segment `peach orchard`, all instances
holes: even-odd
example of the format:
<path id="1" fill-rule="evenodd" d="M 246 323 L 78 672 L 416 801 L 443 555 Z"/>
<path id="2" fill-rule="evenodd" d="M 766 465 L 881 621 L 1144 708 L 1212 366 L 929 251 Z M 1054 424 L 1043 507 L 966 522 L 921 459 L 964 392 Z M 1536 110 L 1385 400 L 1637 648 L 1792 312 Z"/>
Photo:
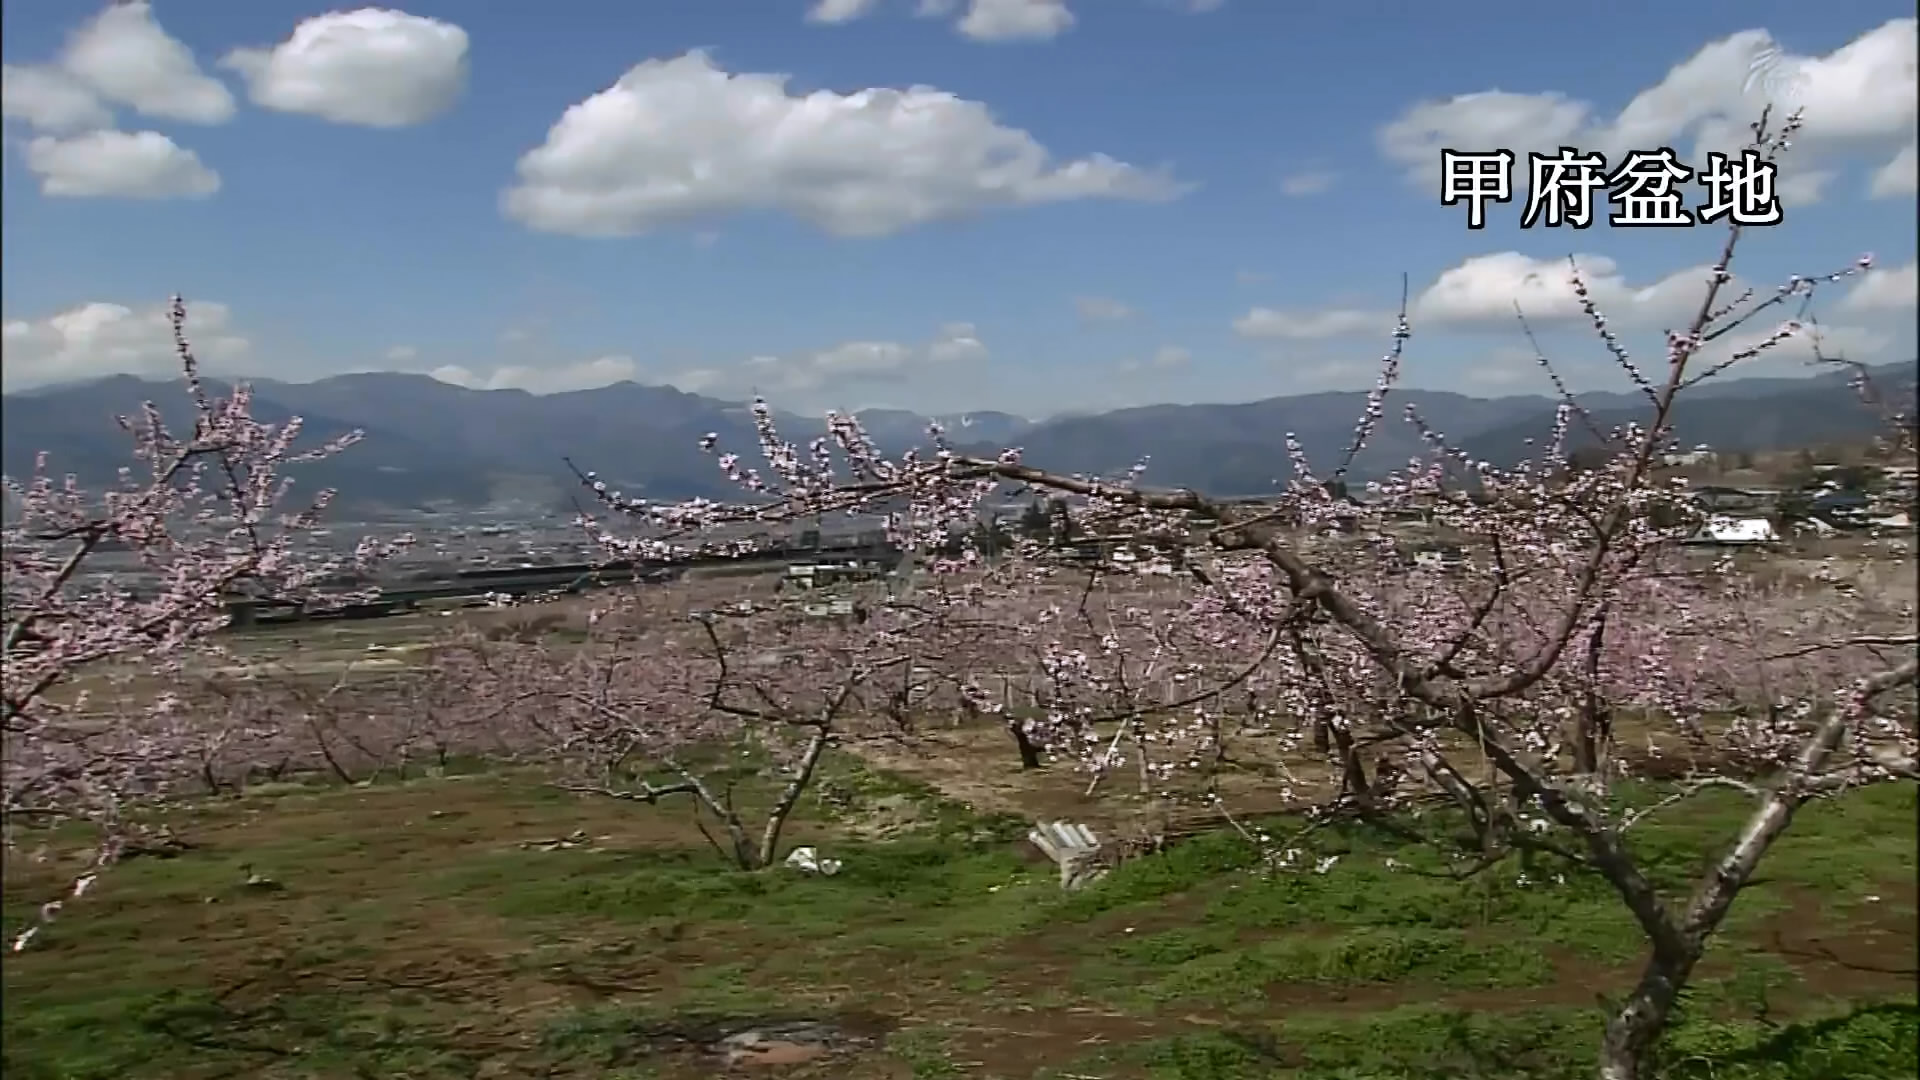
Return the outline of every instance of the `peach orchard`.
<path id="1" fill-rule="evenodd" d="M 235 588 L 311 600 L 317 582 L 344 569 L 301 544 L 331 495 L 286 512 L 284 467 L 346 446 L 296 453 L 297 423 L 277 428 L 252 420 L 245 388 L 215 399 L 201 390 L 176 304 L 181 357 L 196 406 L 190 433 L 171 435 L 155 414 L 127 422 L 135 465 L 98 498 L 45 472 L 11 487 L 21 513 L 6 533 L 5 810 L 9 845 L 56 821 L 90 822 L 101 837 L 97 863 L 40 913 L 51 920 L 146 830 L 150 805 L 243 781 L 249 771 L 316 767 L 353 780 L 456 752 L 543 765 L 569 790 L 639 803 L 690 799 L 716 847 L 747 871 L 776 862 L 783 828 L 826 754 L 878 738 L 909 747 L 928 724 L 1004 724 L 1007 768 L 1084 769 L 1090 794 L 1102 783 L 1213 803 L 1279 873 L 1295 872 L 1310 841 L 1237 812 L 1219 778 L 1252 774 L 1264 794 L 1306 815 L 1393 815 L 1439 807 L 1464 829 L 1421 828 L 1464 878 L 1519 857 L 1605 878 L 1645 935 L 1645 964 L 1634 988 L 1612 1008 L 1594 1067 L 1605 1080 L 1635 1079 L 1734 900 L 1805 803 L 1863 785 L 1916 779 L 1914 612 L 1899 600 L 1810 578 L 1768 583 L 1679 549 L 1700 516 L 1658 464 L 1687 391 L 1791 340 L 1819 341 L 1810 306 L 1823 286 L 1864 272 L 1871 262 L 1733 294 L 1734 226 L 1702 284 L 1698 315 L 1650 362 L 1631 356 L 1571 264 L 1568 275 L 1601 348 L 1647 402 L 1643 423 L 1598 431 L 1545 355 L 1537 361 L 1561 404 L 1527 462 L 1474 461 L 1407 409 L 1428 452 L 1344 500 L 1352 460 L 1384 423 L 1413 338 L 1404 307 L 1343 459 L 1312 463 L 1289 437 L 1288 479 L 1258 507 L 1150 486 L 1148 462 L 1115 479 L 1056 473 L 1012 448 L 984 457 L 958 452 L 936 426 L 922 449 L 888 457 L 844 414 L 808 443 L 790 443 L 756 401 L 757 448 L 707 446 L 741 498 L 671 504 L 629 499 L 583 472 L 597 509 L 582 522 L 614 557 L 662 561 L 741 546 L 743 537 L 879 514 L 916 571 L 911 585 L 867 589 L 854 618 L 811 620 L 747 587 L 639 588 L 595 602 L 579 643 L 465 627 L 448 633 L 418 669 L 376 691 L 211 679 L 197 660 L 220 650 L 221 598 Z M 1752 812 L 1687 896 L 1661 895 L 1636 859 L 1633 826 L 1709 787 L 1744 792 Z M 1057 499 L 1072 534 L 1146 553 L 1132 564 L 1089 570 L 1062 563 L 1052 540 L 1025 537 L 989 557 L 967 543 L 988 503 L 1035 495 Z M 749 747 L 773 784 L 773 800 L 749 813 L 708 770 L 713 747 Z M 1398 522 L 1412 515 L 1461 540 L 1461 558 L 1445 567 L 1409 561 Z M 161 585 L 141 596 L 82 567 L 109 543 L 136 552 Z M 1864 406 L 1883 409 L 1891 451 L 1914 454 L 1913 413 L 1856 375 Z M 1616 784 L 1663 760 L 1661 799 L 1627 805 Z M 1771 132 L 1763 116 L 1752 140 L 1769 158 L 1785 149 L 1798 117 Z M 370 543 L 347 562 L 368 571 L 388 552 Z M 1597 467 L 1570 468 L 1575 446 L 1602 448 Z M 1771 322 L 1746 348 L 1714 343 Z M 10 929 L 27 948 L 39 923 Z"/>

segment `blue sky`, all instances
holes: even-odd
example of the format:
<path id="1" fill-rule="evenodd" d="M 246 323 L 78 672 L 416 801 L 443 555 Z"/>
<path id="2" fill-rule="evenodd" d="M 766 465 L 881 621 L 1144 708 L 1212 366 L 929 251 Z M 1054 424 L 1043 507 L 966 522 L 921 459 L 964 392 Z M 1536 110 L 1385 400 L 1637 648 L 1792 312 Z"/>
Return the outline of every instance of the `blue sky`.
<path id="1" fill-rule="evenodd" d="M 929 410 L 1003 408 L 1032 415 L 1162 401 L 1234 400 L 1370 384 L 1405 271 L 1417 298 L 1407 381 L 1486 395 L 1539 389 L 1506 311 L 1521 298 L 1555 354 L 1584 385 L 1609 385 L 1598 345 L 1569 331 L 1561 259 L 1577 251 L 1632 345 L 1645 346 L 1698 295 L 1694 268 L 1718 252 L 1720 229 L 1519 230 L 1519 206 L 1495 207 L 1487 229 L 1470 233 L 1463 208 L 1439 206 L 1437 147 L 1630 150 L 1672 144 L 1689 160 L 1726 146 L 1768 95 L 1806 105 L 1808 125 L 1781 177 L 1786 224 L 1752 233 L 1738 269 L 1756 284 L 1838 267 L 1871 250 L 1883 269 L 1822 296 L 1829 343 L 1863 360 L 1911 359 L 1914 349 L 1916 31 L 1910 4 L 1893 2 L 1540 5 L 1284 4 L 1243 0 L 872 0 L 810 15 L 814 0 L 571 0 L 566 6 L 412 1 L 400 12 L 343 13 L 287 0 L 133 4 L 104 15 L 69 0 L 10 0 L 1 37 L 7 71 L 3 255 L 7 388 L 168 366 L 156 305 L 175 290 L 189 297 L 210 367 L 295 381 L 353 369 L 429 371 L 471 385 L 565 390 L 628 377 L 732 397 L 758 390 L 791 407 L 895 405 Z"/>

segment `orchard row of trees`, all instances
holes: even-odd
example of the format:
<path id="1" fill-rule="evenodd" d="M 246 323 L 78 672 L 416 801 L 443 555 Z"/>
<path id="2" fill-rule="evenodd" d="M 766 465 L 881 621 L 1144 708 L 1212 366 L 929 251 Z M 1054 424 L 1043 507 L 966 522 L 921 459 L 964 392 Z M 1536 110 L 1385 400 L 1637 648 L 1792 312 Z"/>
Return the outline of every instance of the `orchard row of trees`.
<path id="1" fill-rule="evenodd" d="M 297 426 L 256 422 L 244 387 L 219 400 L 201 392 L 178 301 L 174 327 L 196 412 L 177 435 L 152 414 L 126 421 L 137 467 L 102 496 L 46 472 L 9 487 L 21 514 L 7 532 L 4 809 L 9 845 L 49 821 L 90 821 L 101 833 L 99 861 L 41 913 L 50 919 L 140 834 L 144 807 L 264 770 L 313 765 L 350 779 L 460 752 L 550 763 L 556 784 L 638 804 L 690 799 L 718 847 L 743 868 L 767 867 L 780 852 L 781 829 L 826 754 L 865 739 L 908 740 L 929 722 L 1004 723 L 1011 767 L 1083 768 L 1091 786 L 1124 769 L 1141 788 L 1218 796 L 1217 775 L 1259 760 L 1265 791 L 1302 807 L 1375 815 L 1441 802 L 1469 827 L 1432 835 L 1464 876 L 1518 853 L 1605 878 L 1646 938 L 1643 974 L 1609 1017 L 1595 1072 L 1605 1080 L 1638 1078 L 1684 987 L 1745 883 L 1806 803 L 1864 785 L 1920 778 L 1911 696 L 1916 674 L 1911 607 L 1870 588 L 1836 593 L 1813 579 L 1765 583 L 1684 561 L 1676 548 L 1697 517 L 1659 468 L 1676 402 L 1702 381 L 1813 332 L 1803 312 L 1735 349 L 1727 336 L 1868 268 L 1868 261 L 1761 291 L 1735 286 L 1736 226 L 1703 282 L 1699 314 L 1649 363 L 1630 355 L 1593 301 L 1578 265 L 1567 272 L 1602 349 L 1648 401 L 1643 424 L 1599 431 L 1540 356 L 1563 401 L 1533 460 L 1508 468 L 1470 458 L 1408 411 L 1429 452 L 1349 503 L 1350 463 L 1384 422 L 1412 332 L 1403 310 L 1346 454 L 1326 468 L 1289 441 L 1291 481 L 1259 507 L 1142 485 L 1144 466 L 1114 480 L 1053 472 L 1011 448 L 986 458 L 957 452 L 934 427 L 926 449 L 888 457 L 844 414 L 805 445 L 787 441 L 757 401 L 758 465 L 705 440 L 741 498 L 666 505 L 626 499 L 585 476 L 598 502 L 582 523 L 613 557 L 660 559 L 846 515 L 880 515 L 920 568 L 914 587 L 872 586 L 860 622 L 811 620 L 743 586 L 637 590 L 599 600 L 564 647 L 542 633 L 449 632 L 417 671 L 382 689 L 210 674 L 224 591 L 237 587 L 309 599 L 318 580 L 372 570 L 389 551 L 369 544 L 344 563 L 313 557 L 301 544 L 331 495 L 289 512 L 284 468 L 346 446 L 296 452 Z M 1662 895 L 1635 852 L 1633 826 L 1709 787 L 1745 792 L 1752 813 L 1687 896 Z M 1388 521 L 1414 510 L 1462 541 L 1455 565 L 1409 568 Z M 772 806 L 749 816 L 710 763 L 713 748 L 745 745 L 763 766 Z M 1657 807 L 1624 805 L 1613 788 L 1651 755 L 1693 764 Z M 1082 539 L 1134 545 L 1150 574 L 1065 569 L 1052 550 Z M 106 544 L 137 552 L 161 587 L 139 595 L 83 569 Z M 1014 495 L 1035 505 L 1019 529 L 981 530 L 982 509 Z M 1909 460 L 1915 451 L 1911 413 L 1889 412 L 1889 440 Z M 1607 456 L 1569 470 L 1567 448 L 1576 431 Z M 1770 131 L 1763 116 L 1753 143 L 1771 157 L 1799 122 Z"/>

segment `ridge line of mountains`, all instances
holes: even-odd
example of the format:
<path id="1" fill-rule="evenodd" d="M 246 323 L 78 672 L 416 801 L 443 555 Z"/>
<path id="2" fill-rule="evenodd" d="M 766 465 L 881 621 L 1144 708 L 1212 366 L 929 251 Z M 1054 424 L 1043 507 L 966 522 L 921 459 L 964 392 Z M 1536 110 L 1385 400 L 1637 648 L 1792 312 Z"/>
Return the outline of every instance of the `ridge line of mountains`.
<path id="1" fill-rule="evenodd" d="M 708 431 L 749 457 L 756 443 L 745 404 L 630 381 L 590 390 L 536 396 L 521 390 L 471 390 L 415 374 L 366 372 L 299 384 L 250 378 L 257 418 L 272 423 L 303 416 L 307 438 L 319 440 L 359 427 L 367 439 L 332 459 L 291 468 L 300 490 L 336 487 L 344 509 L 452 509 L 507 505 L 565 506 L 574 486 L 561 458 L 570 457 L 631 496 L 667 499 L 737 495 L 697 442 Z M 1338 461 L 1364 406 L 1364 391 L 1276 397 L 1239 404 L 1153 405 L 1036 421 L 993 410 L 970 413 L 947 428 L 954 443 L 983 451 L 1021 445 L 1028 460 L 1063 473 L 1117 474 L 1148 456 L 1147 484 L 1190 487 L 1222 496 L 1270 492 L 1288 470 L 1283 438 L 1293 432 L 1314 462 Z M 1880 431 L 1881 416 L 1862 404 L 1843 373 L 1831 371 L 1798 378 L 1714 379 L 1688 391 L 1676 408 L 1675 440 L 1683 446 L 1706 445 L 1723 452 L 1759 452 L 1863 441 Z M 115 376 L 5 395 L 0 401 L 0 468 L 17 479 L 30 473 L 36 451 L 46 450 L 53 469 L 97 486 L 127 462 L 128 440 L 111 419 L 152 400 L 170 420 L 187 415 L 180 384 Z M 1476 397 L 1445 391 L 1395 389 L 1375 439 L 1353 463 L 1356 480 L 1377 476 L 1421 454 L 1423 445 L 1397 413 L 1412 402 L 1429 424 L 1476 458 L 1507 464 L 1527 456 L 1552 425 L 1556 402 L 1545 396 Z M 924 443 L 929 417 L 904 410 L 876 409 L 857 414 L 876 443 L 891 453 Z M 1639 393 L 1591 393 L 1578 398 L 1603 430 L 1645 416 L 1646 400 Z M 1918 367 L 1911 361 L 1870 368 L 1876 386 L 1897 402 L 1912 402 Z M 821 430 L 819 418 L 781 413 L 776 418 L 787 437 L 800 442 Z M 210 391 L 224 393 L 227 385 L 208 379 Z"/>

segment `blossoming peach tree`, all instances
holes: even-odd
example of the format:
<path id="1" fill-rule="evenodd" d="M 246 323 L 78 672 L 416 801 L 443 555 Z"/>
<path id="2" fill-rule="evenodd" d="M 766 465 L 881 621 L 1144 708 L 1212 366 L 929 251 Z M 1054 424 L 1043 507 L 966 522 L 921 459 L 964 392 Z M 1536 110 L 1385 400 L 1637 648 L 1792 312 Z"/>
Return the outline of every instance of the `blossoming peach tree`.
<path id="1" fill-rule="evenodd" d="M 0 812 L 10 850 L 24 827 L 80 821 L 97 829 L 99 844 L 93 861 L 62 897 L 43 904 L 38 921 L 12 932 L 13 949 L 23 948 L 68 899 L 82 895 L 140 827 L 130 808 L 167 795 L 176 782 L 197 772 L 198 741 L 180 737 L 182 700 L 170 692 L 149 693 L 135 711 L 89 708 L 108 686 L 168 685 L 228 620 L 226 601 L 239 591 L 256 598 L 314 601 L 318 585 L 345 572 L 362 571 L 389 552 L 391 546 L 367 541 L 345 558 L 323 555 L 305 543 L 335 495 L 324 489 L 296 511 L 281 510 L 289 492 L 288 466 L 332 456 L 359 439 L 353 432 L 308 449 L 297 448 L 301 422 L 264 423 L 252 416 L 252 395 L 244 384 L 217 395 L 203 381 L 186 335 L 186 305 L 176 296 L 168 312 L 192 414 L 187 429 L 170 428 L 150 402 L 138 416 L 117 418 L 131 443 L 131 462 L 104 491 L 87 491 L 73 475 L 57 476 L 43 452 L 30 478 L 6 480 L 9 514 L 4 533 L 4 675 L 0 679 L 5 755 L 0 771 Z"/>
<path id="2" fill-rule="evenodd" d="M 557 787 L 580 794 L 651 805 L 673 800 L 690 803 L 699 829 L 716 851 L 744 871 L 775 865 L 788 821 L 823 770 L 828 751 L 853 742 L 901 737 L 921 715 L 954 698 L 941 650 L 955 606 L 938 588 L 910 598 L 868 588 L 841 612 L 720 580 L 616 593 L 592 605 L 584 640 L 558 648 L 543 640 L 491 640 L 459 631 L 436 646 L 434 662 L 461 684 L 469 713 L 497 716 L 484 726 L 502 733 L 519 756 L 548 766 Z M 776 780 L 772 792 L 737 790 L 744 773 Z"/>
<path id="3" fill-rule="evenodd" d="M 1132 742 L 1163 744 L 1162 768 L 1212 761 L 1230 713 L 1256 712 L 1265 738 L 1332 757 L 1330 789 L 1286 792 L 1373 814 L 1442 799 L 1470 824 L 1463 874 L 1518 851 L 1600 874 L 1631 913 L 1648 945 L 1639 979 L 1608 1016 L 1596 1068 L 1603 1080 L 1638 1079 L 1708 943 L 1762 860 L 1807 801 L 1859 786 L 1916 778 L 1912 607 L 1818 580 L 1768 585 L 1679 548 L 1701 519 L 1660 459 L 1672 445 L 1676 403 L 1700 383 L 1815 330 L 1806 309 L 1821 286 L 1864 272 L 1868 258 L 1834 274 L 1794 278 L 1772 290 L 1737 289 L 1731 266 L 1743 232 L 1734 226 L 1704 279 L 1698 312 L 1650 366 L 1630 354 L 1595 301 L 1579 266 L 1568 266 L 1573 292 L 1607 355 L 1645 400 L 1644 420 L 1601 431 L 1542 354 L 1537 361 L 1560 395 L 1557 417 L 1525 461 L 1508 466 L 1471 458 L 1408 409 L 1428 452 L 1366 488 L 1358 506 L 1335 495 L 1383 420 L 1411 333 L 1404 298 L 1389 352 L 1341 463 L 1319 472 L 1289 435 L 1290 480 L 1257 507 L 1140 483 L 1144 465 L 1115 480 L 1053 472 L 1012 449 L 985 455 L 959 451 L 934 427 L 930 449 L 885 456 L 848 415 L 829 415 L 825 435 L 802 447 L 783 440 L 764 401 L 754 404 L 762 468 L 723 452 L 718 463 L 746 495 L 736 503 L 655 504 L 623 498 L 587 476 L 608 516 L 639 526 L 641 546 L 663 553 L 688 540 L 848 515 L 883 515 L 893 538 L 934 570 L 974 581 L 977 606 L 1024 595 L 1034 609 L 1003 642 L 1036 655 L 1016 726 L 1025 740 L 1100 773 L 1128 740 L 1088 736 L 1090 716 L 1124 717 Z M 942 559 L 952 535 L 974 532 L 986 500 L 1025 490 L 1067 500 L 1076 536 L 1151 539 L 1155 554 L 1141 562 L 1180 582 L 1175 629 L 1119 607 L 1131 630 L 1090 622 L 1060 598 L 1034 600 L 1058 571 L 1034 542 L 989 568 L 977 553 Z M 1632 827 L 1654 808 L 1617 799 L 1612 783 L 1657 756 L 1683 763 L 1661 807 L 1713 786 L 1750 798 L 1751 813 L 1685 897 L 1663 895 L 1634 851 Z M 973 709 L 1007 709 L 1007 679 L 976 655 L 956 674 Z M 1458 539 L 1459 557 L 1437 564 L 1410 557 L 1403 520 Z M 1799 117 L 1770 133 L 1765 116 L 1753 128 L 1754 145 L 1770 159 L 1786 148 Z M 1795 316 L 1737 346 L 1729 336 L 1772 310 Z M 1910 412 L 1898 426 L 1912 455 Z M 1594 467 L 1569 468 L 1576 447 Z"/>

